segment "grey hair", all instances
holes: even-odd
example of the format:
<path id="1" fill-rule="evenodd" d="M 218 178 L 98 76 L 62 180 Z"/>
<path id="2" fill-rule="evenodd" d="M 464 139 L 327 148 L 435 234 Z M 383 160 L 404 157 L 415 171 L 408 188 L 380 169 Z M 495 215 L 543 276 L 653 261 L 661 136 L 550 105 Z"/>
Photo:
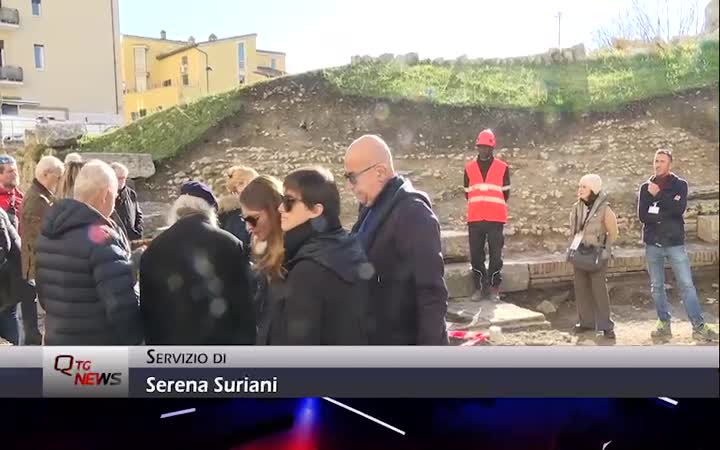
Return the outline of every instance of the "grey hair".
<path id="1" fill-rule="evenodd" d="M 116 174 L 118 174 L 118 175 L 122 173 L 123 175 L 128 176 L 129 174 L 129 169 L 123 164 L 118 162 L 114 162 L 109 165 L 112 167 Z"/>
<path id="2" fill-rule="evenodd" d="M 83 166 L 77 176 L 74 187 L 74 199 L 82 201 L 87 201 L 95 197 L 105 189 L 112 189 L 117 190 L 118 181 L 114 172 L 109 165 L 99 160 L 92 160 Z"/>
<path id="3" fill-rule="evenodd" d="M 72 162 L 81 162 L 83 161 L 82 157 L 79 153 L 75 152 L 71 152 L 73 153 L 69 153 L 65 156 L 64 163 L 68 164 Z"/>
<path id="4" fill-rule="evenodd" d="M 201 215 L 209 219 L 212 226 L 216 228 L 218 227 L 217 215 L 215 210 L 208 202 L 201 198 L 189 195 L 180 195 L 175 201 L 168 215 L 168 224 L 172 225 L 182 218 L 194 215 Z"/>
<path id="5" fill-rule="evenodd" d="M 43 175 L 50 172 L 61 173 L 64 169 L 64 165 L 62 161 L 54 156 L 48 156 L 44 156 L 40 159 L 35 168 L 35 178 L 39 179 L 43 177 Z"/>

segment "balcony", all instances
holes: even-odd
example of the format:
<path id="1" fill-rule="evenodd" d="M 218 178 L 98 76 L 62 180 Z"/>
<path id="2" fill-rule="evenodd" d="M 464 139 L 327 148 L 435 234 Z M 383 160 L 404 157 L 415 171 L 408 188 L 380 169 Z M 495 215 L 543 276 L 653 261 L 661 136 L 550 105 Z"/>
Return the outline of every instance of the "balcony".
<path id="1" fill-rule="evenodd" d="M 0 30 L 11 30 L 18 29 L 20 24 L 19 15 L 19 10 L 12 8 L 0 7 Z"/>
<path id="2" fill-rule="evenodd" d="M 0 66 L 0 85 L 10 86 L 15 85 L 22 85 L 24 80 L 23 75 L 23 70 L 21 67 L 11 66 Z"/>

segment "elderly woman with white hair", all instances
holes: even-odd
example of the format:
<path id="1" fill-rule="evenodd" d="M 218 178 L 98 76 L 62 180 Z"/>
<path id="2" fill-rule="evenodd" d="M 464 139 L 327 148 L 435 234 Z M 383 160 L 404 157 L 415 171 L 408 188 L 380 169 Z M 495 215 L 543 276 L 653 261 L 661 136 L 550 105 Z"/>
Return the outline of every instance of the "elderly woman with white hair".
<path id="1" fill-rule="evenodd" d="M 602 178 L 595 174 L 587 174 L 580 179 L 577 196 L 578 200 L 573 207 L 570 217 L 571 228 L 574 235 L 569 251 L 569 259 L 574 265 L 575 270 L 574 285 L 578 320 L 574 328 L 576 333 L 593 330 L 599 331 L 608 339 L 615 339 L 614 324 L 610 317 L 610 308 L 606 274 L 611 252 L 611 246 L 617 239 L 619 233 L 616 215 L 609 206 L 607 193 L 602 189 Z"/>
<path id="2" fill-rule="evenodd" d="M 146 343 L 152 345 L 252 345 L 255 341 L 255 318 L 251 295 L 249 261 L 242 243 L 235 236 L 219 228 L 216 213 L 218 204 L 210 188 L 201 182 L 192 181 L 184 183 L 170 213 L 170 226 L 153 240 L 141 258 L 140 267 L 141 308 L 143 317 Z"/>

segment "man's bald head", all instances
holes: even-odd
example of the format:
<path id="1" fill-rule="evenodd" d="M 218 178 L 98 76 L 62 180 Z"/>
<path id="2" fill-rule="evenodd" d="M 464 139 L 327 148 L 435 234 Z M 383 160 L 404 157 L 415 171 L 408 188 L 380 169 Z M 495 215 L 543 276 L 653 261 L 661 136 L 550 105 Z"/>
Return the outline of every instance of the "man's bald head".
<path id="1" fill-rule="evenodd" d="M 394 170 L 391 152 L 388 145 L 381 137 L 374 135 L 365 135 L 355 140 L 348 148 L 345 157 L 346 165 L 348 161 L 355 163 L 363 164 L 367 166 L 374 164 L 381 164 L 386 166 L 394 175 Z"/>
<path id="2" fill-rule="evenodd" d="M 365 135 L 355 140 L 348 148 L 345 157 L 345 167 L 348 186 L 355 194 L 360 203 L 367 206 L 371 206 L 389 180 L 395 176 L 395 172 L 390 149 L 383 139 L 375 135 Z"/>

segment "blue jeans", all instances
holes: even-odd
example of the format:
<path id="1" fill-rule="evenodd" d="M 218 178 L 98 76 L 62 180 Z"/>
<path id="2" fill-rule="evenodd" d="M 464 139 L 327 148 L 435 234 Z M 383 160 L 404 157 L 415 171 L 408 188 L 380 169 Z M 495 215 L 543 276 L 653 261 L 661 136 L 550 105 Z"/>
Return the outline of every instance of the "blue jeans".
<path id="1" fill-rule="evenodd" d="M 646 250 L 647 267 L 651 283 L 651 293 L 656 307 L 658 318 L 662 321 L 670 322 L 671 318 L 671 308 L 665 288 L 665 261 L 668 260 L 681 293 L 681 297 L 687 314 L 693 327 L 698 328 L 704 325 L 702 311 L 692 277 L 691 264 L 684 245 L 668 247 L 662 247 L 647 245 Z"/>
<path id="2" fill-rule="evenodd" d="M 19 335 L 18 336 L 19 324 L 16 315 L 17 305 L 12 306 L 12 307 L 4 309 L 0 312 L 0 336 L 14 345 L 18 345 L 18 341 Z"/>

